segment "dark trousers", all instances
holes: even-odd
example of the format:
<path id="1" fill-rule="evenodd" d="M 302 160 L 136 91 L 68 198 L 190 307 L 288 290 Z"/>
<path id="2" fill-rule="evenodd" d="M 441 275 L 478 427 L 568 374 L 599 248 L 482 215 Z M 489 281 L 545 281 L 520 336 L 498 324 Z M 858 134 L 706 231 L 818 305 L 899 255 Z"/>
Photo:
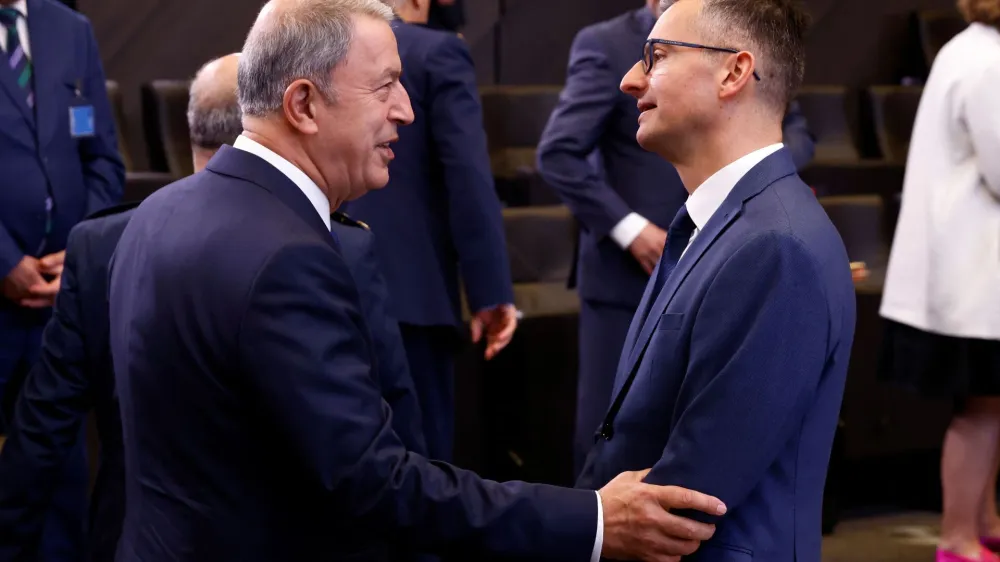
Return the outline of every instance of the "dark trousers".
<path id="1" fill-rule="evenodd" d="M 400 323 L 401 334 L 423 418 L 423 429 L 431 459 L 449 461 L 453 459 L 455 406 L 454 399 L 454 366 L 458 345 L 456 329 L 451 326 L 422 326 Z"/>
<path id="2" fill-rule="evenodd" d="M 576 418 L 574 436 L 574 477 L 578 476 L 584 465 L 587 455 L 594 444 L 594 437 L 609 407 L 617 367 L 630 324 L 635 310 L 621 305 L 601 303 L 582 299 L 579 320 L 579 371 L 577 389 Z"/>
<path id="3" fill-rule="evenodd" d="M 84 539 L 87 504 L 88 470 L 81 430 L 81 438 L 74 450 L 67 459 L 64 475 L 59 487 L 55 491 L 45 520 L 38 562 L 78 562 L 83 560 L 85 544 Z M 42 334 L 48 315 L 37 311 L 13 310 L 5 303 L 4 310 L 0 310 L 0 403 L 3 413 L 3 422 L 5 426 L 10 423 L 19 390 L 28 372 L 38 359 L 41 347 Z"/>

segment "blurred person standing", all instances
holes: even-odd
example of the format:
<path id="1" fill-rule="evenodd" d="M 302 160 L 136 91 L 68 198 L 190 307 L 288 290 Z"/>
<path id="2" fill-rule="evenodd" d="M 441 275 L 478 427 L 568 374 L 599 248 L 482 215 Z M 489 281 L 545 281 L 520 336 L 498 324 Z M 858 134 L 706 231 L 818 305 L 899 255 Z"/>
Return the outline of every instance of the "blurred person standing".
<path id="1" fill-rule="evenodd" d="M 621 347 L 649 276 L 663 252 L 667 227 L 688 195 L 673 165 L 656 155 L 643 150 L 636 141 L 639 113 L 634 98 L 618 89 L 622 78 L 635 63 L 657 19 L 659 0 L 648 0 L 644 7 L 580 30 L 572 46 L 565 88 L 538 145 L 538 170 L 572 212 L 581 226 L 576 262 L 569 284 L 577 286 L 581 299 L 579 326 L 579 369 L 574 446 L 575 469 L 578 473 L 589 449 L 594 445 L 594 434 L 608 406 Z M 784 142 L 798 170 L 808 164 L 814 154 L 814 142 L 794 100 L 783 121 Z"/>
<path id="2" fill-rule="evenodd" d="M 899 218 L 888 265 L 881 310 L 887 323 L 881 375 L 924 395 L 955 400 L 957 408 L 946 435 L 942 455 L 943 520 L 937 562 L 998 561 L 997 557 L 983 546 L 1000 551 L 1000 523 L 996 503 L 1000 437 L 1000 295 L 997 291 L 1000 269 L 1000 79 L 1000 0 L 959 0 L 958 7 L 970 25 L 940 49 L 924 87 L 911 138 Z"/>
<path id="3" fill-rule="evenodd" d="M 89 214 L 118 202 L 123 190 L 124 168 L 116 142 L 116 134 L 97 45 L 88 19 L 54 0 L 0 0 L 0 48 L 3 52 L 0 85 L 0 166 L 4 171 L 0 184 L 0 361 L 0 423 L 9 420 L 23 379 L 38 357 L 43 328 L 50 317 L 51 306 L 60 285 L 66 242 L 70 229 Z M 66 468 L 64 486 L 52 499 L 40 561 L 78 561 L 82 547 L 87 478 L 82 438 Z"/>
<path id="4" fill-rule="evenodd" d="M 389 288 L 392 311 L 399 320 L 409 362 L 425 419 L 424 431 L 432 458 L 447 460 L 452 459 L 454 435 L 454 358 L 461 340 L 460 282 L 473 315 L 471 326 L 473 340 L 487 339 L 486 359 L 492 358 L 510 342 L 516 328 L 517 320 L 500 204 L 493 181 L 474 66 L 467 46 L 456 34 L 430 29 L 426 26 L 431 0 L 382 0 L 394 6 L 399 19 L 393 25 L 403 66 L 402 82 L 411 99 L 415 123 L 400 130 L 387 187 L 343 206 L 346 213 L 369 224 L 377 234 L 375 245 Z"/>

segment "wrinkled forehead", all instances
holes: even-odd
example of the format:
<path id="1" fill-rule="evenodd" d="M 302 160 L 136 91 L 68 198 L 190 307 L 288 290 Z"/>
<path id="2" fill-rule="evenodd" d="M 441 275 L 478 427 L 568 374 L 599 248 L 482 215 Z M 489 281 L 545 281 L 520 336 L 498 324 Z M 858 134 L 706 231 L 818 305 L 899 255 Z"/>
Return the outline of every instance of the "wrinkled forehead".
<path id="1" fill-rule="evenodd" d="M 343 66 L 346 73 L 365 79 L 374 79 L 384 76 L 395 78 L 401 73 L 401 63 L 395 36 L 388 22 L 366 17 L 358 17 L 356 21 L 352 40 L 346 57 Z"/>

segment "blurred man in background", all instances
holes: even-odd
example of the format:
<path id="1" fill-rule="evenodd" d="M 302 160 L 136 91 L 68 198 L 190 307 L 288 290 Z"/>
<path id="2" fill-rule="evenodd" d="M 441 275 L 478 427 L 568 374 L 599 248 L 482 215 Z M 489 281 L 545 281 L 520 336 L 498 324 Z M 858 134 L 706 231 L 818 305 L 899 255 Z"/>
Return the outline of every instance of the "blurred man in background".
<path id="1" fill-rule="evenodd" d="M 456 34 L 426 28 L 431 0 L 383 0 L 395 7 L 399 20 L 393 24 L 403 68 L 402 82 L 411 99 L 415 123 L 400 130 L 387 188 L 345 205 L 345 211 L 370 225 L 378 234 L 375 244 L 388 283 L 392 309 L 399 319 L 411 369 L 425 418 L 424 431 L 432 458 L 447 460 L 452 458 L 454 435 L 454 358 L 461 340 L 462 310 L 460 279 L 471 314 L 472 340 L 487 339 L 486 358 L 490 359 L 509 343 L 516 328 L 517 320 L 500 204 L 493 181 L 473 63 L 467 46 Z"/>
<path id="2" fill-rule="evenodd" d="M 580 30 L 572 46 L 565 88 L 540 141 L 538 151 L 538 170 L 571 210 L 581 225 L 577 259 L 571 279 L 581 296 L 578 392 L 574 452 L 575 469 L 578 473 L 607 407 L 622 345 L 650 274 L 661 256 L 666 240 L 666 228 L 688 196 L 673 165 L 641 148 L 636 141 L 639 113 L 634 99 L 618 90 L 622 78 L 641 56 L 643 43 L 656 22 L 659 0 L 648 0 L 644 7 Z M 812 159 L 814 143 L 794 102 L 783 123 L 785 143 L 799 169 Z"/>
<path id="3" fill-rule="evenodd" d="M 433 28 L 439 29 L 452 32 L 460 32 L 465 24 L 465 18 L 463 6 L 463 0 L 432 0 L 428 20 L 428 25 Z"/>
<path id="4" fill-rule="evenodd" d="M 0 0 L 0 59 L 0 169 L 4 170 L 0 184 L 0 415 L 0 423 L 8 421 L 24 377 L 39 355 L 42 331 L 51 314 L 51 306 L 60 285 L 66 242 L 70 229 L 87 215 L 118 202 L 123 190 L 124 168 L 116 142 L 115 126 L 107 96 L 100 55 L 88 20 L 54 0 Z M 72 462 L 66 463 L 64 486 L 54 497 L 46 525 L 44 546 L 38 559 L 44 562 L 78 560 L 82 546 L 87 482 L 82 440 L 78 442 Z"/>

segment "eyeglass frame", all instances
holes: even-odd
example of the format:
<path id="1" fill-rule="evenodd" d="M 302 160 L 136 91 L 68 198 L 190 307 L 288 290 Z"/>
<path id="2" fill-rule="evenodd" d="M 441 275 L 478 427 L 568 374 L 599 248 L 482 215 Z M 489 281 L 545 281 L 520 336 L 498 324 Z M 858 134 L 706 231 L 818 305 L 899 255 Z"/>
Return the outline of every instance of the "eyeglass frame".
<path id="1" fill-rule="evenodd" d="M 707 50 L 737 54 L 743 51 L 735 49 L 703 45 L 699 44 L 679 41 L 652 38 L 646 40 L 643 46 L 642 55 L 640 61 L 643 65 L 644 74 L 648 75 L 652 70 L 654 64 L 653 57 L 653 46 L 657 44 Z M 761 79 L 756 69 L 752 72 L 754 77 L 759 83 Z"/>

